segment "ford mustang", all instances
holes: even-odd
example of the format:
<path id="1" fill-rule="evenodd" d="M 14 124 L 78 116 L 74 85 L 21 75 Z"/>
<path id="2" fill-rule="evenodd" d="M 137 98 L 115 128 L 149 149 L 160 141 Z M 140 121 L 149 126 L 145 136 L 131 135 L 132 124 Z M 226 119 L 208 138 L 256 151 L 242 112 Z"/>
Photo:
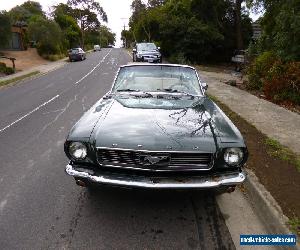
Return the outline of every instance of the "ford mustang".
<path id="1" fill-rule="evenodd" d="M 78 185 L 88 187 L 103 184 L 125 187 L 138 188 L 167 189 L 211 189 L 230 192 L 247 178 L 243 168 L 248 156 L 247 148 L 240 132 L 225 114 L 205 93 L 207 85 L 200 81 L 197 71 L 192 67 L 183 65 L 161 64 L 129 64 L 120 68 L 109 92 L 87 111 L 71 130 L 65 142 L 64 147 L 65 152 L 70 161 L 65 170 L 68 175 L 73 176 Z"/>

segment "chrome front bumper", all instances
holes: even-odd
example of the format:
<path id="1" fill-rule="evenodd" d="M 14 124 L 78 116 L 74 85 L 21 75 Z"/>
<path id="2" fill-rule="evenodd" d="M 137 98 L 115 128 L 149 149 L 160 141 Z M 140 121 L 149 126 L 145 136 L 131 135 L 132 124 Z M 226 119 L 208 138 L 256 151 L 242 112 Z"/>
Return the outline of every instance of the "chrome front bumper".
<path id="1" fill-rule="evenodd" d="M 218 188 L 224 186 L 232 186 L 240 184 L 244 182 L 246 178 L 245 172 L 238 172 L 229 174 L 225 174 L 217 176 L 193 177 L 181 177 L 167 178 L 165 177 L 157 178 L 133 176 L 111 175 L 104 173 L 100 175 L 94 175 L 87 172 L 89 171 L 76 170 L 72 165 L 68 164 L 65 170 L 67 174 L 76 178 L 82 178 L 95 183 L 113 185 L 127 187 L 147 188 L 154 189 L 183 189 L 194 188 L 201 189 L 214 188 Z"/>

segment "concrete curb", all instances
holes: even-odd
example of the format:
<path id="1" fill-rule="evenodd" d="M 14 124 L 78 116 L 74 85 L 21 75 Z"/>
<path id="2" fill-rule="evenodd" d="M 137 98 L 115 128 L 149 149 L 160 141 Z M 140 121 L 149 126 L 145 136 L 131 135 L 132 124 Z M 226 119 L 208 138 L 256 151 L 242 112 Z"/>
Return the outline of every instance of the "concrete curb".
<path id="1" fill-rule="evenodd" d="M 288 222 L 288 218 L 284 215 L 280 206 L 273 197 L 259 181 L 255 174 L 251 170 L 247 169 L 247 178 L 245 182 L 244 181 L 244 186 L 246 190 L 246 196 L 248 196 L 251 204 L 257 215 L 265 226 L 269 234 L 294 234 L 287 228 Z M 299 239 L 296 248 L 300 250 Z"/>

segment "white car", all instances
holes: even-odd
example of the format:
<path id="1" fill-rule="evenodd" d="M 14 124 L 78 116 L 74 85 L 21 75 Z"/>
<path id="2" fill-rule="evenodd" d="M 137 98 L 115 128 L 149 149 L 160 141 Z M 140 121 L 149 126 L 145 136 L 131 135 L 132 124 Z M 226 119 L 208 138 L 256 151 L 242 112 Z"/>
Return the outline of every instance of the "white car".
<path id="1" fill-rule="evenodd" d="M 100 45 L 94 45 L 94 50 L 93 48 L 94 52 L 99 51 L 101 51 L 101 49 Z"/>

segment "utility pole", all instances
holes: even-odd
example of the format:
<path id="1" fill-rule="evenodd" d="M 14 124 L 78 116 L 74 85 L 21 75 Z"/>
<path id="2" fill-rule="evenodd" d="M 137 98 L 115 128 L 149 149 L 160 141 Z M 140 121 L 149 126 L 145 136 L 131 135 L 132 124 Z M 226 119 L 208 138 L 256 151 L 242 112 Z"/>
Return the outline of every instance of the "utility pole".
<path id="1" fill-rule="evenodd" d="M 122 18 L 120 19 L 124 22 L 123 25 L 123 31 L 127 30 L 126 29 L 126 27 L 128 27 L 125 23 L 126 20 L 128 20 L 128 18 Z M 125 36 L 124 39 L 124 47 L 127 48 L 127 40 Z"/>

